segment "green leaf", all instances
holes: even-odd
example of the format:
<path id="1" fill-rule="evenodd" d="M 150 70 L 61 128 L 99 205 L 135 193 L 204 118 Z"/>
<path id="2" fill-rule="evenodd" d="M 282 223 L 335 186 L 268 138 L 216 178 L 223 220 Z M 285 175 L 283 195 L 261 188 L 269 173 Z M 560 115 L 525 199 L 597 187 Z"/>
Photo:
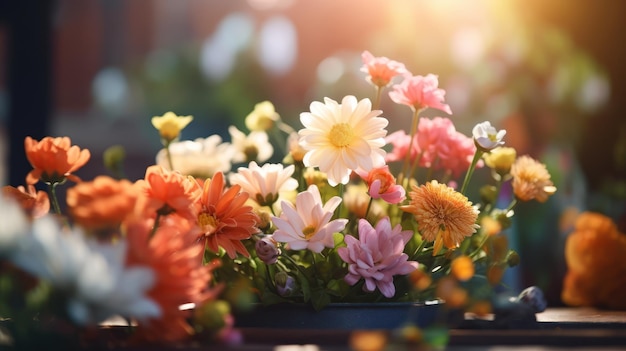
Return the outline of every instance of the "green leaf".
<path id="1" fill-rule="evenodd" d="M 316 311 L 320 311 L 321 310 L 325 307 L 331 302 L 330 295 L 326 293 L 326 291 L 322 289 L 314 289 L 311 293 L 311 302 L 313 307 Z"/>
<path id="2" fill-rule="evenodd" d="M 310 283 L 307 276 L 303 274 L 300 270 L 296 271 L 298 272 L 297 279 L 302 291 L 304 302 L 308 302 L 311 298 L 311 290 Z"/>

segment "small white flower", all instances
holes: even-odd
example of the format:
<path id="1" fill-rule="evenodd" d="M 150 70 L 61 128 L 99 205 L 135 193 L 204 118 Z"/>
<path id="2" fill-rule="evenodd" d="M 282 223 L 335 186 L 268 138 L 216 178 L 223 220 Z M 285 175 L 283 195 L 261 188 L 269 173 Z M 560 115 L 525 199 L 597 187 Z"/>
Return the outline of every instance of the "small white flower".
<path id="1" fill-rule="evenodd" d="M 252 161 L 247 168 L 243 167 L 238 168 L 237 173 L 231 174 L 229 178 L 231 184 L 237 184 L 241 186 L 243 190 L 249 193 L 252 199 L 262 206 L 271 206 L 278 198 L 280 193 L 295 190 L 298 186 L 297 180 L 291 177 L 296 167 L 292 165 L 285 167 L 281 164 L 265 164 L 260 168 L 256 162 Z"/>
<path id="2" fill-rule="evenodd" d="M 223 143 L 222 138 L 218 135 L 213 135 L 207 138 L 199 138 L 193 141 L 189 140 L 171 143 L 169 148 L 174 168 L 182 174 L 205 178 L 210 178 L 217 172 L 229 172 L 232 166 L 232 161 L 235 151 L 228 143 Z M 156 156 L 156 164 L 169 169 L 169 164 L 166 154 L 166 149 L 161 149 Z"/>
<path id="3" fill-rule="evenodd" d="M 506 130 L 501 130 L 499 131 L 494 128 L 489 121 L 485 121 L 476 125 L 472 130 L 473 138 L 477 147 L 483 151 L 489 151 L 499 146 L 504 145 L 504 141 L 502 140 L 506 134 Z"/>
<path id="4" fill-rule="evenodd" d="M 230 126 L 229 131 L 231 138 L 231 143 L 235 150 L 235 153 L 233 157 L 233 163 L 237 163 L 254 161 L 263 162 L 268 160 L 272 156 L 274 151 L 273 147 L 269 141 L 268 135 L 263 131 L 253 131 L 247 136 L 234 126 Z"/>

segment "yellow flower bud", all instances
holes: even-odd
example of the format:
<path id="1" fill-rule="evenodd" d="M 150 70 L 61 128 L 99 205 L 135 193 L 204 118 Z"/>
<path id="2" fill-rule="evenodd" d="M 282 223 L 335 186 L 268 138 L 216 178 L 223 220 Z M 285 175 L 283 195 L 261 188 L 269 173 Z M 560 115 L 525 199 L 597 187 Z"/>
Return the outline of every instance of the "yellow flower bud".
<path id="1" fill-rule="evenodd" d="M 275 122 L 279 120 L 279 114 L 275 110 L 274 105 L 269 101 L 263 101 L 263 102 L 256 104 L 254 109 L 245 119 L 245 123 L 247 128 L 251 131 L 268 131 L 273 127 Z"/>
<path id="2" fill-rule="evenodd" d="M 509 147 L 499 147 L 492 150 L 488 153 L 485 153 L 483 157 L 486 165 L 494 170 L 502 176 L 508 174 L 510 170 L 512 165 L 515 161 L 516 157 L 516 149 Z"/>
<path id="3" fill-rule="evenodd" d="M 166 144 L 178 138 L 182 129 L 183 129 L 193 120 L 193 116 L 178 116 L 172 112 L 168 112 L 161 116 L 154 116 L 151 121 L 153 125 L 159 132 L 162 139 Z"/>

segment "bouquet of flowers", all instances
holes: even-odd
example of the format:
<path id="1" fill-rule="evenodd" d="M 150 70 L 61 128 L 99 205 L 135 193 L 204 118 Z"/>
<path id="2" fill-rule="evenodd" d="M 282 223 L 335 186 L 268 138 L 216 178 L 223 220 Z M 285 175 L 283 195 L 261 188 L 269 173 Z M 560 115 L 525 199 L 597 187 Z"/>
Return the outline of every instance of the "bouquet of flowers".
<path id="1" fill-rule="evenodd" d="M 297 130 L 283 121 L 271 102 L 260 102 L 245 119 L 249 134 L 230 126 L 230 143 L 215 135 L 195 140 L 180 140 L 180 133 L 194 118 L 169 112 L 151 119 L 165 147 L 156 155 L 156 164 L 146 167 L 145 178 L 133 181 L 122 178 L 123 149 L 109 148 L 103 157 L 111 173 L 83 182 L 74 173 L 89 161 L 91 152 L 72 144 L 68 137 L 25 140 L 26 156 L 34 169 L 26 176 L 26 186 L 4 186 L 0 204 L 6 225 L 0 231 L 0 280 L 0 295 L 15 302 L 0 309 L 0 316 L 27 326 L 34 318 L 43 323 L 62 320 L 72 325 L 93 326 L 112 316 L 122 316 L 135 325 L 134 340 L 179 340 L 197 332 L 229 339 L 237 338 L 229 308 L 252 300 L 267 304 L 290 302 L 308 303 L 318 310 L 333 302 L 418 301 L 441 298 L 450 306 L 486 313 L 493 293 L 507 267 L 517 264 L 519 257 L 509 249 L 503 232 L 510 224 L 517 201 L 545 201 L 556 190 L 544 165 L 528 156 L 517 156 L 515 150 L 503 146 L 505 133 L 486 122 L 477 124 L 469 137 L 457 131 L 450 117 L 422 117 L 424 109 L 435 109 L 453 115 L 435 75 L 412 75 L 402 63 L 366 52 L 362 53 L 364 75 L 374 88 L 374 99 L 346 96 L 337 101 L 330 98 L 314 102 L 300 116 L 301 127 Z M 397 104 L 406 105 L 412 116 L 404 129 L 388 133 L 389 123 L 379 108 L 384 90 L 390 87 L 388 97 Z M 489 167 L 489 182 L 479 185 L 471 183 L 475 169 Z M 68 180 L 77 183 L 67 189 L 64 207 L 58 203 L 57 188 Z M 501 188 L 510 183 L 514 195 L 501 207 Z M 479 199 L 470 202 L 467 189 L 478 189 Z M 48 185 L 47 193 L 34 188 L 40 182 Z M 285 149 L 280 157 L 274 149 Z"/>

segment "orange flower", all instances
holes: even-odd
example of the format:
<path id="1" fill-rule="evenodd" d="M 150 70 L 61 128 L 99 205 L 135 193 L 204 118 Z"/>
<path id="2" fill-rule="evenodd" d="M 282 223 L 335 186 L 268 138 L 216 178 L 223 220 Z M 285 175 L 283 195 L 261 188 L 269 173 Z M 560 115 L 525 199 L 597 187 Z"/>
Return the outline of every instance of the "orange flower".
<path id="1" fill-rule="evenodd" d="M 556 192 L 556 188 L 550 179 L 550 175 L 545 165 L 526 155 L 516 159 L 511 168 L 511 174 L 513 177 L 512 185 L 515 196 L 522 201 L 529 201 L 533 199 L 543 203 L 547 201 L 548 197 Z"/>
<path id="2" fill-rule="evenodd" d="M 230 258 L 235 258 L 238 252 L 249 258 L 249 253 L 241 241 L 248 238 L 253 234 L 258 232 L 256 225 L 260 220 L 251 206 L 244 205 L 249 197 L 248 193 L 240 192 L 241 188 L 238 184 L 224 190 L 225 182 L 223 173 L 217 172 L 212 179 L 206 181 L 200 200 L 200 210 L 198 216 L 198 225 L 202 231 L 200 240 L 204 239 L 208 248 L 217 253 L 220 246 L 225 250 Z"/>
<path id="3" fill-rule="evenodd" d="M 147 203 L 140 206 L 146 211 L 151 212 L 155 211 L 161 215 L 167 215 L 173 213 L 177 213 L 181 216 L 193 220 L 196 218 L 195 204 L 200 194 L 201 188 L 193 178 L 184 176 L 178 172 L 166 170 L 160 166 L 151 166 L 147 168 L 144 180 L 139 180 L 136 184 L 144 191 Z"/>
<path id="4" fill-rule="evenodd" d="M 73 187 L 68 189 L 66 197 L 69 212 L 76 223 L 88 229 L 117 229 L 122 222 L 132 211 L 139 194 L 138 188 L 128 180 L 116 180 L 108 176 L 98 176 L 93 181 L 80 183 Z"/>
<path id="5" fill-rule="evenodd" d="M 45 137 L 39 142 L 28 136 L 25 139 L 25 149 L 27 158 L 34 169 L 26 176 L 26 184 L 34 184 L 41 180 L 47 183 L 60 183 L 68 179 L 78 183 L 81 179 L 71 174 L 86 164 L 90 157 L 90 152 L 86 149 L 81 150 L 78 146 L 71 146 L 71 141 L 69 137 L 57 137 L 59 138 Z"/>
<path id="6" fill-rule="evenodd" d="M 466 197 L 452 188 L 434 180 L 421 186 L 412 185 L 412 190 L 409 194 L 410 198 L 410 205 L 402 206 L 402 210 L 413 214 L 423 239 L 430 242 L 435 241 L 433 255 L 437 254 L 444 244 L 449 249 L 455 249 L 466 236 L 471 236 L 479 226 L 475 223 L 479 212 Z"/>
<path id="7" fill-rule="evenodd" d="M 465 254 L 454 259 L 451 264 L 451 272 L 454 277 L 461 281 L 466 281 L 470 279 L 474 276 L 475 271 L 474 264 L 471 258 Z"/>
<path id="8" fill-rule="evenodd" d="M 201 245 L 189 245 L 184 241 L 186 236 L 179 226 L 169 225 L 166 220 L 159 226 L 155 234 L 149 239 L 152 228 L 151 220 L 130 220 L 125 224 L 128 246 L 126 261 L 127 266 L 147 266 L 154 270 L 155 276 L 155 284 L 146 294 L 158 304 L 161 310 L 160 318 L 139 322 L 137 333 L 137 337 L 147 340 L 156 341 L 175 341 L 184 339 L 194 333 L 188 321 L 192 315 L 191 310 L 181 310 L 179 306 L 189 303 L 201 304 L 215 298 L 220 293 L 220 288 L 208 288 L 212 278 L 212 270 L 217 267 L 217 263 L 213 262 L 206 266 L 202 265 L 203 249 Z"/>
<path id="9" fill-rule="evenodd" d="M 16 188 L 11 186 L 4 186 L 2 189 L 2 193 L 6 196 L 15 199 L 24 210 L 33 218 L 37 218 L 49 213 L 50 205 L 49 197 L 45 191 L 37 191 L 33 185 L 28 185 L 26 189 L 23 185 Z"/>
<path id="10" fill-rule="evenodd" d="M 588 306 L 619 309 L 626 309 L 626 300 L 622 299 L 623 293 L 626 288 L 626 262 L 624 258 L 626 254 L 626 234 L 620 232 L 615 224 L 610 218 L 600 214 L 588 212 L 584 212 L 577 218 L 575 231 L 567 237 L 565 249 L 565 257 L 568 269 L 562 292 L 562 300 L 567 304 L 577 306 Z"/>

